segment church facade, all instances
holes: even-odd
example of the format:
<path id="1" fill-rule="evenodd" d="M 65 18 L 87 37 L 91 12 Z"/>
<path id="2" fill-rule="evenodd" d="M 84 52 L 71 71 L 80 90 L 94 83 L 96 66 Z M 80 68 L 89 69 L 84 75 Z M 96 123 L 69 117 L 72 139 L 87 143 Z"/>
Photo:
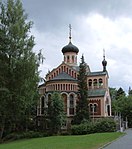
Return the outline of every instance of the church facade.
<path id="1" fill-rule="evenodd" d="M 67 116 L 67 127 L 71 122 L 73 117 L 76 113 L 76 106 L 78 99 L 78 81 L 77 76 L 78 78 L 79 67 L 77 64 L 77 58 L 79 50 L 76 46 L 72 44 L 71 39 L 71 31 L 70 33 L 69 40 L 69 44 L 63 47 L 62 50 L 63 55 L 63 59 L 62 63 L 47 74 L 45 78 L 46 78 L 45 82 L 41 85 L 39 87 L 39 92 L 41 96 L 38 106 L 37 111 L 37 116 L 40 117 L 45 115 L 45 110 L 48 106 L 48 100 L 50 100 L 51 96 L 51 94 L 55 91 L 59 92 L 61 94 L 64 105 L 64 110 Z M 108 80 L 109 78 L 108 73 L 106 69 L 107 62 L 105 59 L 105 55 L 103 56 L 102 67 L 102 71 L 98 71 L 94 72 L 91 71 L 89 66 L 87 64 L 87 78 L 88 96 L 87 101 L 88 99 L 88 104 L 89 108 L 90 116 L 93 120 L 98 118 L 109 117 L 111 116 L 111 100 L 109 92 L 108 84 Z"/>

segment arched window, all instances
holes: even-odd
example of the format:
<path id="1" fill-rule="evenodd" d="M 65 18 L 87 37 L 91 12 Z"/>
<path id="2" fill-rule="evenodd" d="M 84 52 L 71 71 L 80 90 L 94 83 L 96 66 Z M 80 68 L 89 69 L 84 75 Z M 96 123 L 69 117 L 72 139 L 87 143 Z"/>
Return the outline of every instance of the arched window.
<path id="1" fill-rule="evenodd" d="M 99 82 L 99 87 L 101 88 L 103 85 L 103 81 L 100 77 Z"/>
<path id="2" fill-rule="evenodd" d="M 71 75 L 71 69 L 69 69 L 69 75 Z"/>
<path id="3" fill-rule="evenodd" d="M 68 57 L 67 55 L 67 61 L 69 64 L 70 59 L 69 55 Z"/>
<path id="4" fill-rule="evenodd" d="M 97 104 L 95 102 L 94 107 L 94 112 L 97 112 Z"/>
<path id="5" fill-rule="evenodd" d="M 74 96 L 72 94 L 70 95 L 69 104 L 70 108 L 69 109 L 69 113 L 70 115 L 74 115 Z"/>
<path id="6" fill-rule="evenodd" d="M 98 103 L 92 103 L 88 105 L 90 106 L 89 107 L 90 113 L 94 113 L 97 112 L 98 105 L 96 104 Z"/>
<path id="7" fill-rule="evenodd" d="M 92 79 L 89 79 L 88 82 L 89 89 L 92 89 Z"/>
<path id="8" fill-rule="evenodd" d="M 93 83 L 94 88 L 97 88 L 97 79 L 95 79 L 94 78 Z"/>
<path id="9" fill-rule="evenodd" d="M 72 63 L 74 63 L 74 56 L 72 56 Z"/>
<path id="10" fill-rule="evenodd" d="M 61 72 L 63 72 L 63 66 L 61 66 Z"/>
<path id="11" fill-rule="evenodd" d="M 64 72 L 66 72 L 66 66 L 64 66 Z"/>
<path id="12" fill-rule="evenodd" d="M 72 70 L 72 77 L 74 77 L 74 72 Z"/>
<path id="13" fill-rule="evenodd" d="M 64 110 L 67 114 L 67 95 L 66 94 L 62 94 L 62 97 L 64 105 Z"/>
<path id="14" fill-rule="evenodd" d="M 44 114 L 44 109 L 45 103 L 44 96 L 42 96 L 41 99 L 41 114 Z"/>

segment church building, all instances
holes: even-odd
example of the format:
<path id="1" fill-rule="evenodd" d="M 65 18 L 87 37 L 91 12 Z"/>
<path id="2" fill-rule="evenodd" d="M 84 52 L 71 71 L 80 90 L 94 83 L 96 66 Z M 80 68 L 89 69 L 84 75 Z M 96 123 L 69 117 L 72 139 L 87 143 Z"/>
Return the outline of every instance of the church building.
<path id="1" fill-rule="evenodd" d="M 78 81 L 77 76 L 78 78 L 79 67 L 77 63 L 77 58 L 79 50 L 76 46 L 72 44 L 71 39 L 71 29 L 70 27 L 69 41 L 68 45 L 64 46 L 62 49 L 63 59 L 62 63 L 47 74 L 45 78 L 46 78 L 45 82 L 41 85 L 39 87 L 39 92 L 41 96 L 38 106 L 37 111 L 37 116 L 39 117 L 44 116 L 45 112 L 44 113 L 45 110 L 43 109 L 47 108 L 48 104 L 47 104 L 51 97 L 51 94 L 55 91 L 59 91 L 62 97 L 62 99 L 64 103 L 64 111 L 66 112 L 67 118 L 67 127 L 71 122 L 73 117 L 76 113 L 76 106 L 78 99 Z M 98 118 L 109 117 L 111 116 L 111 100 L 108 85 L 108 78 L 109 78 L 107 70 L 106 71 L 107 62 L 105 59 L 105 54 L 103 57 L 102 66 L 102 70 L 100 71 L 91 71 L 89 66 L 87 64 L 87 78 L 88 96 L 87 101 L 88 99 L 88 103 L 90 114 L 90 116 L 93 120 Z"/>

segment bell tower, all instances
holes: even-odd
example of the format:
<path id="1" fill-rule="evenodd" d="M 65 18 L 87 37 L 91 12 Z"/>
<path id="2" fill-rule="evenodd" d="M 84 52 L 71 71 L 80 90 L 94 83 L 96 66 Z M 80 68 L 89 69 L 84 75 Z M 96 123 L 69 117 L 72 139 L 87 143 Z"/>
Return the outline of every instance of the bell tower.
<path id="1" fill-rule="evenodd" d="M 62 52 L 64 56 L 64 63 L 65 63 L 71 66 L 76 66 L 77 64 L 77 55 L 79 51 L 79 49 L 75 46 L 72 44 L 71 39 L 72 39 L 71 34 L 71 28 L 72 30 L 71 25 L 69 25 L 69 44 L 65 46 L 62 48 Z"/>

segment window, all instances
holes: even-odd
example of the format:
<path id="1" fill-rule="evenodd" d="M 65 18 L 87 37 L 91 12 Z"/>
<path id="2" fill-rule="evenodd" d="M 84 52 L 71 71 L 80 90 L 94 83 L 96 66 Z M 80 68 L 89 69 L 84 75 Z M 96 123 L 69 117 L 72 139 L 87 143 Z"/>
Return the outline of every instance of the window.
<path id="1" fill-rule="evenodd" d="M 90 78 L 88 81 L 88 85 L 91 90 L 92 87 L 92 80 Z"/>
<path id="2" fill-rule="evenodd" d="M 97 88 L 97 79 L 95 79 L 94 78 L 93 83 L 94 88 Z"/>
<path id="3" fill-rule="evenodd" d="M 64 112 L 67 113 L 67 95 L 66 94 L 62 94 L 62 97 L 64 105 Z"/>
<path id="4" fill-rule="evenodd" d="M 45 96 L 41 97 L 41 114 L 44 114 L 44 106 L 45 104 L 44 97 Z"/>
<path id="5" fill-rule="evenodd" d="M 99 87 L 101 88 L 103 85 L 103 81 L 100 77 L 99 82 Z"/>
<path id="6" fill-rule="evenodd" d="M 69 113 L 70 115 L 74 115 L 74 97 L 75 96 L 71 95 L 70 96 L 69 103 L 70 101 L 69 106 L 70 104 Z"/>
<path id="7" fill-rule="evenodd" d="M 72 63 L 74 63 L 74 56 L 72 56 Z"/>
<path id="8" fill-rule="evenodd" d="M 67 61 L 69 64 L 70 59 L 68 55 L 67 57 Z"/>
<path id="9" fill-rule="evenodd" d="M 91 103 L 89 106 L 90 109 L 89 109 L 91 113 L 93 113 L 97 112 L 98 105 L 96 104 L 98 103 Z"/>

